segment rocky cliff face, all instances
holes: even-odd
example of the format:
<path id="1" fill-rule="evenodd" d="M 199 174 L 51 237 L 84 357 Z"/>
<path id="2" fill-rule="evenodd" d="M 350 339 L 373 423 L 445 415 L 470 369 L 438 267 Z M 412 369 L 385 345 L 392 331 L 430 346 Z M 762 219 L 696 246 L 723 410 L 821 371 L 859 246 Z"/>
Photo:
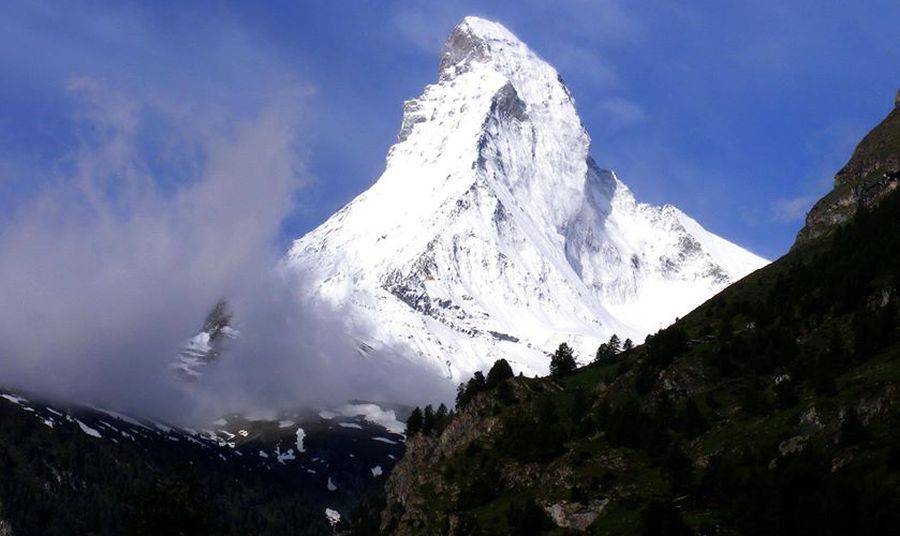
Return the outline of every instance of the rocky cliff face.
<path id="1" fill-rule="evenodd" d="M 882 122 L 866 135 L 856 148 L 847 164 L 836 174 L 834 181 L 834 190 L 816 203 L 807 215 L 806 223 L 797 236 L 795 247 L 828 233 L 851 220 L 857 211 L 869 209 L 877 204 L 881 199 L 900 185 L 900 91 L 894 108 Z"/>
<path id="2" fill-rule="evenodd" d="M 385 485 L 386 494 L 390 501 L 382 517 L 382 531 L 412 536 L 434 526 L 434 512 L 427 496 L 420 495 L 423 489 L 428 489 L 428 493 L 456 499 L 463 490 L 444 479 L 441 474 L 428 470 L 432 465 L 433 460 L 446 459 L 459 453 L 478 438 L 488 436 L 497 432 L 499 417 L 488 415 L 492 403 L 487 397 L 479 397 L 464 411 L 457 415 L 440 435 L 415 435 L 407 440 L 407 454 Z M 458 520 L 448 519 L 447 524 L 455 524 Z"/>

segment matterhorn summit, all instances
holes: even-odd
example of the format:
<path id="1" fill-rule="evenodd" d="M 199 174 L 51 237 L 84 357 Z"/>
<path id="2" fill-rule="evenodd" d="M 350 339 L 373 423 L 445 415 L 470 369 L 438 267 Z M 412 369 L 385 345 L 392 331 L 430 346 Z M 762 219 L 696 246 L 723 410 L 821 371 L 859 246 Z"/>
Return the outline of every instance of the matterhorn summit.
<path id="1" fill-rule="evenodd" d="M 427 86 L 420 97 L 406 102 L 398 139 L 388 153 L 385 170 L 375 184 L 311 232 L 293 243 L 284 265 L 308 274 L 314 296 L 346 312 L 348 335 L 357 338 L 361 353 L 380 348 L 397 348 L 412 359 L 457 383 L 502 357 L 525 374 L 547 373 L 550 353 L 563 341 L 573 346 L 582 360 L 590 359 L 599 344 L 615 333 L 639 341 L 686 313 L 735 280 L 764 265 L 767 261 L 709 232 L 675 207 L 641 204 L 613 172 L 599 168 L 590 156 L 590 140 L 577 114 L 573 98 L 557 72 L 501 24 L 469 16 L 453 30 L 441 53 L 438 82 Z"/>

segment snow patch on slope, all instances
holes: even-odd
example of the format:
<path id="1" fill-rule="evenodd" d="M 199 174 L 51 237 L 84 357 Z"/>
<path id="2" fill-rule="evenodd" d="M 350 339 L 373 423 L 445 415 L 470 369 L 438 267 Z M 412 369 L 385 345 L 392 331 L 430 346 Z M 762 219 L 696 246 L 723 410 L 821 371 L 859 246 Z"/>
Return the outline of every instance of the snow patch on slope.
<path id="1" fill-rule="evenodd" d="M 318 412 L 321 418 L 330 420 L 339 416 L 351 418 L 355 417 L 359 417 L 373 424 L 378 425 L 395 434 L 404 435 L 406 427 L 404 423 L 399 421 L 394 410 L 385 410 L 376 404 L 368 403 L 355 403 L 351 404 L 346 404 L 332 410 L 325 410 Z M 345 426 L 353 423 L 339 423 L 340 426 Z"/>

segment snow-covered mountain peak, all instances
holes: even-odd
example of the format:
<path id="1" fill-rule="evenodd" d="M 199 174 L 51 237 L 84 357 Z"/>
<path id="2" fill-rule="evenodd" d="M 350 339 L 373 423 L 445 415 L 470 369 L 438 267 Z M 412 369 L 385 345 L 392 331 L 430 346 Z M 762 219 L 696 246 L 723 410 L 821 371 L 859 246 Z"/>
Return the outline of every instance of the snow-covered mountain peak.
<path id="1" fill-rule="evenodd" d="M 372 333 L 351 330 L 365 348 L 388 344 L 408 347 L 424 361 L 455 382 L 503 357 L 528 374 L 546 372 L 549 352 L 565 340 L 586 358 L 612 333 L 639 340 L 692 309 L 728 283 L 763 265 L 766 261 L 710 233 L 678 209 L 641 204 L 613 172 L 601 169 L 590 156 L 590 142 L 568 90 L 557 72 L 500 24 L 469 16 L 452 33 L 443 50 L 439 80 L 406 104 L 397 143 L 390 149 L 384 172 L 375 184 L 315 230 L 293 243 L 286 265 L 316 274 L 315 294 L 326 301 L 349 306 L 350 324 L 375 326 Z"/>
<path id="2" fill-rule="evenodd" d="M 494 62 L 499 65 L 515 63 L 517 57 L 527 56 L 529 51 L 527 46 L 501 24 L 474 16 L 464 17 L 462 22 L 453 30 L 442 48 L 439 72 L 442 79 L 448 79 L 469 69 L 475 63 L 489 63 Z"/>

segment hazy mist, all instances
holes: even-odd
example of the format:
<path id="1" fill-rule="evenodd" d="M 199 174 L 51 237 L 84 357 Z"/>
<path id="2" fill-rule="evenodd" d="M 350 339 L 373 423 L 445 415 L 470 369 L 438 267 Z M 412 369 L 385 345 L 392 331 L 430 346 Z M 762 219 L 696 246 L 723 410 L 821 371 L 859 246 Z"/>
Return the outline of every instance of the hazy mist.
<path id="1" fill-rule="evenodd" d="M 403 401 L 448 397 L 446 384 L 425 385 L 396 349 L 379 356 L 363 357 L 343 334 L 344 316 L 322 305 L 303 300 L 303 275 L 279 270 L 278 231 L 305 183 L 301 139 L 306 89 L 296 84 L 277 88 L 251 113 L 232 114 L 223 109 L 175 106 L 163 100 L 133 97 L 88 77 L 71 81 L 70 90 L 79 103 L 78 142 L 60 161 L 52 181 L 19 210 L 0 222 L 0 384 L 69 400 L 90 402 L 182 421 L 207 418 L 229 411 L 262 412 L 299 405 L 327 405 L 355 398 Z M 197 331 L 210 307 L 222 297 L 230 300 L 241 337 L 199 383 L 184 384 L 168 368 L 180 345 Z"/>

